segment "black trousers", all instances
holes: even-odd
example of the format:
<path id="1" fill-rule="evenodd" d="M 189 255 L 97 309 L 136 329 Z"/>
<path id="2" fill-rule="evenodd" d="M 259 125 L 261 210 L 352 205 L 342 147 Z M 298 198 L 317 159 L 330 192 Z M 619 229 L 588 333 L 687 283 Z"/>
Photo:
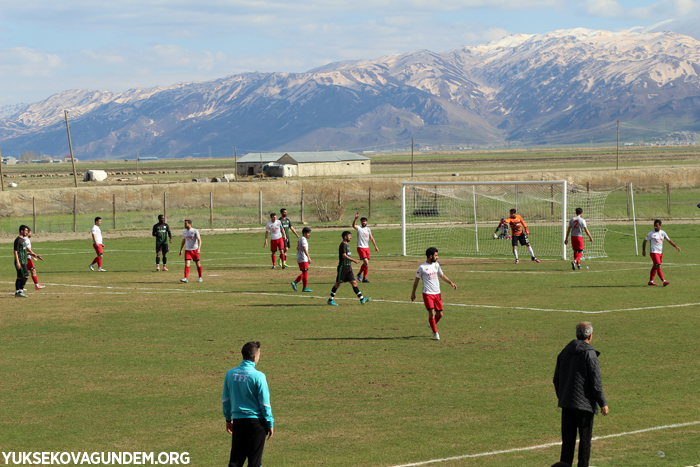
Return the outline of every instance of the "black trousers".
<path id="1" fill-rule="evenodd" d="M 248 460 L 248 467 L 260 467 L 267 433 L 267 427 L 264 420 L 256 419 L 234 419 L 232 422 L 232 446 L 230 456 L 229 467 L 242 467 L 247 457 Z"/>
<path id="2" fill-rule="evenodd" d="M 576 444 L 577 432 L 578 430 L 579 438 L 578 467 L 589 467 L 594 413 L 575 409 L 562 408 L 562 415 L 561 429 L 562 435 L 562 444 L 560 461 L 573 465 L 574 453 Z"/>

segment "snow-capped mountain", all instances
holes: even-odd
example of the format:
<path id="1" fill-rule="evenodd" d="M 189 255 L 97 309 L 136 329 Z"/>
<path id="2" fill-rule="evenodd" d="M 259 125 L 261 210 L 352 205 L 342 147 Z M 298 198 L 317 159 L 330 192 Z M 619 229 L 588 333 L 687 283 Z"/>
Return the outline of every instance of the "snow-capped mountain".
<path id="1" fill-rule="evenodd" d="M 51 154 L 64 154 L 67 148 L 63 110 L 68 110 L 76 155 L 85 158 L 135 154 L 172 155 L 198 153 L 231 154 L 233 146 L 251 150 L 335 148 L 368 148 L 414 137 L 419 141 L 482 145 L 515 142 L 560 144 L 596 140 L 614 140 L 613 123 L 617 118 L 641 134 L 659 134 L 672 130 L 700 130 L 700 41 L 674 32 L 645 33 L 639 30 L 620 32 L 574 29 L 535 35 L 513 35 L 485 45 L 464 47 L 439 54 L 424 50 L 374 59 L 334 63 L 302 73 L 248 73 L 200 83 L 182 83 L 171 86 L 114 93 L 103 91 L 65 91 L 39 103 L 19 107 L 10 117 L 0 120 L 3 154 L 30 149 Z"/>

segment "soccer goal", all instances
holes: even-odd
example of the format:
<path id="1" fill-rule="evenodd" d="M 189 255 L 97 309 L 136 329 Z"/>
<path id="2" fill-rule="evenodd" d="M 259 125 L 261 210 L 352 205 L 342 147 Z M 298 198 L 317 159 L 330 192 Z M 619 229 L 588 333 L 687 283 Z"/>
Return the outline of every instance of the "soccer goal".
<path id="1" fill-rule="evenodd" d="M 586 238 L 585 257 L 594 258 L 606 257 L 604 246 L 605 233 L 604 206 L 609 192 L 597 192 L 562 181 L 511 181 L 507 182 L 402 182 L 402 241 L 403 255 L 423 255 L 427 247 L 435 246 L 442 254 L 457 255 L 512 255 L 512 246 L 508 235 L 499 235 L 498 228 L 501 219 L 509 216 L 510 209 L 515 208 L 523 218 L 530 232 L 529 238 L 537 257 L 558 257 L 566 260 L 568 247 L 563 244 L 569 219 L 575 216 L 575 208 L 581 207 L 595 241 L 592 245 Z"/>

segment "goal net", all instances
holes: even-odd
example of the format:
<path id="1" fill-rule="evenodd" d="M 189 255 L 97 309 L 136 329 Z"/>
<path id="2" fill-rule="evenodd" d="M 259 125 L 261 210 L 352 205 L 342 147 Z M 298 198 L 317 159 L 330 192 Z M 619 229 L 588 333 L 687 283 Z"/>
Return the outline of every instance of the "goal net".
<path id="1" fill-rule="evenodd" d="M 499 228 L 500 220 L 509 216 L 510 209 L 515 208 L 523 218 L 530 232 L 529 239 L 537 256 L 566 258 L 571 247 L 563 244 L 569 218 L 574 217 L 577 206 L 583 208 L 588 227 L 595 241 L 592 245 L 586 237 L 585 257 L 594 258 L 606 257 L 604 241 L 607 230 L 604 221 L 604 205 L 609 192 L 597 192 L 562 181 L 516 181 L 506 182 L 402 182 L 402 222 L 403 254 L 422 256 L 428 247 L 436 247 L 442 254 L 457 255 L 512 255 L 510 232 L 502 232 Z"/>

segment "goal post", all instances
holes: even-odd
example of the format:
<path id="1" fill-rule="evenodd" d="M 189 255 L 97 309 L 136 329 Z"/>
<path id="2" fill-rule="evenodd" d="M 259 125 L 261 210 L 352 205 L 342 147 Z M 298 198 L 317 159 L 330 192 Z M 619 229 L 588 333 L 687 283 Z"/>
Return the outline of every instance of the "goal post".
<path id="1" fill-rule="evenodd" d="M 586 245 L 586 256 L 591 258 L 606 257 L 604 249 L 605 226 L 604 215 L 605 200 L 610 192 L 597 192 L 568 183 L 563 179 L 542 181 L 471 182 L 402 182 L 401 200 L 402 208 L 402 255 L 422 255 L 427 247 L 436 246 L 443 254 L 458 255 L 512 255 L 512 247 L 507 235 L 494 235 L 501 219 L 508 217 L 511 208 L 515 208 L 528 225 L 533 248 L 538 257 L 567 258 L 567 247 L 564 243 L 569 218 L 575 216 L 575 207 L 582 207 L 595 243 Z"/>

